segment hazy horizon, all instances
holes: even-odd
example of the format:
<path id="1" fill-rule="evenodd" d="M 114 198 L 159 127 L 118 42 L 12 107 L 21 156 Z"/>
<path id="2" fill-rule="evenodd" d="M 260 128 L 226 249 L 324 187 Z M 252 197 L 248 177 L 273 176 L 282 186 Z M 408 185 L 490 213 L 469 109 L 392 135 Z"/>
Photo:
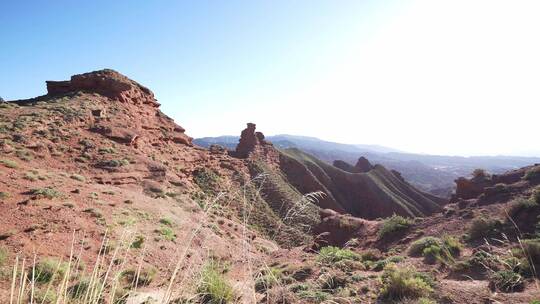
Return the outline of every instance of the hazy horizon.
<path id="1" fill-rule="evenodd" d="M 172 117 L 193 137 L 239 134 L 248 120 L 257 123 L 258 129 L 266 134 L 297 134 L 342 143 L 379 145 L 413 153 L 448 155 L 493 155 L 540 156 L 540 143 L 537 139 L 540 92 L 540 41 L 540 2 L 530 1 L 338 1 L 284 1 L 262 2 L 238 1 L 216 2 L 190 1 L 159 1 L 31 2 L 5 1 L 0 4 L 2 46 L 0 50 L 4 73 L 0 74 L 0 96 L 7 100 L 31 98 L 45 93 L 45 80 L 63 80 L 74 74 L 111 67 L 150 88 L 162 105 L 163 112 Z"/>

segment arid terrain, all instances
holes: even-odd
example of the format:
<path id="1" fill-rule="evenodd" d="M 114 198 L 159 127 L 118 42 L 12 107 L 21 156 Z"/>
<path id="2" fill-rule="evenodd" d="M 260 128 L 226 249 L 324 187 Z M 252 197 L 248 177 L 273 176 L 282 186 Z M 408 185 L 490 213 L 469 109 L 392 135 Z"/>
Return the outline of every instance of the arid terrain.
<path id="1" fill-rule="evenodd" d="M 162 112 L 151 90 L 113 70 L 102 70 L 73 76 L 68 81 L 47 81 L 47 94 L 32 99 L 0 102 L 0 299 L 0 303 L 214 303 L 540 303 L 538 272 L 540 267 L 540 163 L 494 175 L 478 168 L 472 177 L 458 177 L 451 199 L 422 191 L 399 172 L 365 158 L 337 160 L 332 164 L 302 149 L 275 145 L 248 122 L 233 150 L 216 144 L 205 147 L 194 145 L 190 133 Z"/>

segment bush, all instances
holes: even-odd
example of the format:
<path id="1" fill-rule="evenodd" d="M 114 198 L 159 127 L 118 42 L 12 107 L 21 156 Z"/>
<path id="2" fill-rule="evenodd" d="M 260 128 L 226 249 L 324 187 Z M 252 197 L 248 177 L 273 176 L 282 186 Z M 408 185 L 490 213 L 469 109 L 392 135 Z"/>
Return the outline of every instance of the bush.
<path id="1" fill-rule="evenodd" d="M 58 280 L 63 278 L 67 270 L 67 264 L 63 262 L 58 261 L 57 259 L 48 258 L 42 260 L 35 265 L 35 282 L 43 284 Z M 28 273 L 31 279 L 33 269 L 29 269 Z"/>
<path id="2" fill-rule="evenodd" d="M 472 174 L 475 179 L 483 178 L 487 178 L 488 176 L 487 172 L 483 169 L 477 168 L 479 169 L 475 169 Z"/>
<path id="3" fill-rule="evenodd" d="M 408 249 L 408 253 L 413 256 L 417 256 L 422 255 L 427 263 L 435 263 L 436 261 L 440 261 L 444 263 L 450 262 L 454 263 L 454 258 L 460 255 L 463 245 L 455 238 L 450 236 L 446 236 L 441 239 L 434 237 L 424 237 L 412 243 Z"/>
<path id="4" fill-rule="evenodd" d="M 516 216 L 522 212 L 527 212 L 527 210 L 531 210 L 537 207 L 539 207 L 539 205 L 536 201 L 532 199 L 519 198 L 514 200 L 510 203 L 509 211 L 508 209 L 508 215 L 512 218 L 516 217 Z"/>
<path id="5" fill-rule="evenodd" d="M 442 243 L 442 241 L 438 238 L 430 236 L 426 237 L 424 237 L 417 240 L 412 243 L 411 244 L 408 250 L 409 255 L 414 256 L 419 256 L 423 253 L 424 249 L 428 248 L 432 246 L 436 246 L 440 247 Z"/>
<path id="6" fill-rule="evenodd" d="M 380 297 L 384 299 L 392 300 L 415 299 L 423 297 L 428 297 L 433 291 L 432 280 L 424 274 L 419 273 L 411 268 L 398 268 L 394 265 L 391 264 L 386 267 L 382 276 L 382 281 L 383 285 L 381 290 Z"/>
<path id="7" fill-rule="evenodd" d="M 255 283 L 255 290 L 260 293 L 265 292 L 269 289 L 281 282 L 282 275 L 282 271 L 279 269 L 274 267 L 270 267 L 262 270 L 257 275 Z"/>
<path id="8" fill-rule="evenodd" d="M 13 169 L 18 168 L 18 163 L 14 161 L 5 159 L 1 160 L 0 159 L 0 163 L 4 165 L 5 167 Z"/>
<path id="9" fill-rule="evenodd" d="M 173 224 L 172 220 L 171 220 L 167 218 L 161 218 L 159 222 L 164 225 L 167 226 L 172 227 L 173 225 Z"/>
<path id="10" fill-rule="evenodd" d="M 491 236 L 495 235 L 499 233 L 499 229 L 503 224 L 498 220 L 482 218 L 475 218 L 472 222 L 469 228 L 468 234 L 469 240 L 474 240 Z"/>
<path id="11" fill-rule="evenodd" d="M 336 247 L 330 246 L 321 248 L 317 260 L 323 264 L 330 266 L 335 263 L 343 261 L 360 261 L 362 256 L 348 249 L 343 249 Z"/>
<path id="12" fill-rule="evenodd" d="M 367 264 L 368 268 L 374 271 L 380 271 L 384 269 L 388 264 L 393 263 L 398 263 L 404 260 L 404 257 L 400 256 L 392 256 L 383 260 L 377 261 L 370 264 L 369 263 Z"/>
<path id="13" fill-rule="evenodd" d="M 0 192 L 0 199 L 5 199 L 9 197 L 10 196 L 9 193 L 5 192 L 1 191 L 3 192 Z"/>
<path id="14" fill-rule="evenodd" d="M 223 276 L 219 266 L 215 261 L 210 261 L 203 269 L 201 275 L 201 280 L 197 288 L 197 292 L 202 295 L 201 296 L 204 303 L 215 304 L 221 304 L 232 303 L 234 300 L 234 292 L 232 286 L 227 282 Z"/>
<path id="15" fill-rule="evenodd" d="M 148 267 L 141 270 L 137 279 L 137 271 L 132 269 L 126 270 L 122 272 L 122 277 L 130 284 L 137 287 L 142 286 L 146 286 L 150 284 L 154 279 L 158 272 L 155 267 Z"/>
<path id="16" fill-rule="evenodd" d="M 535 166 L 527 171 L 524 177 L 524 179 L 530 181 L 535 180 L 540 178 L 540 166 Z"/>
<path id="17" fill-rule="evenodd" d="M 213 171 L 204 167 L 196 169 L 193 173 L 193 177 L 194 181 L 204 193 L 209 194 L 214 194 L 215 192 L 214 190 L 217 186 L 219 180 L 219 176 Z"/>
<path id="18" fill-rule="evenodd" d="M 76 174 L 72 174 L 70 177 L 75 180 L 82 182 L 85 182 L 86 180 L 86 178 L 84 176 Z"/>
<path id="19" fill-rule="evenodd" d="M 511 292 L 523 290 L 524 286 L 524 282 L 523 277 L 519 274 L 511 270 L 502 270 L 494 273 L 489 277 L 490 287 L 494 290 L 499 290 L 505 292 Z"/>
<path id="20" fill-rule="evenodd" d="M 160 234 L 163 238 L 167 240 L 172 241 L 176 239 L 176 235 L 172 229 L 168 227 L 161 227 L 161 228 L 156 230 L 156 232 Z"/>
<path id="21" fill-rule="evenodd" d="M 413 220 L 397 215 L 392 215 L 394 216 L 384 219 L 379 230 L 378 234 L 380 239 L 398 233 L 402 232 L 410 228 L 414 224 Z"/>
<path id="22" fill-rule="evenodd" d="M 535 265 L 540 265 L 540 239 L 534 239 L 532 240 L 523 240 L 522 242 L 524 249 L 525 253 L 531 260 Z"/>
<path id="23" fill-rule="evenodd" d="M 531 200 L 539 204 L 540 204 L 540 187 L 536 187 L 533 191 L 532 195 L 531 196 Z"/>
<path id="24" fill-rule="evenodd" d="M 39 197 L 50 199 L 57 198 L 62 196 L 62 193 L 55 189 L 51 187 L 44 187 L 46 188 L 42 188 L 32 189 L 30 192 L 31 194 L 36 196 Z"/>
<path id="25" fill-rule="evenodd" d="M 80 280 L 80 281 L 69 287 L 67 291 L 69 296 L 74 299 L 80 299 L 84 297 L 90 286 L 88 280 Z"/>
<path id="26" fill-rule="evenodd" d="M 6 262 L 8 258 L 8 253 L 6 249 L 1 247 L 0 248 L 0 267 L 3 267 Z"/>
<path id="27" fill-rule="evenodd" d="M 132 249 L 133 248 L 139 249 L 143 247 L 142 246 L 145 240 L 144 236 L 140 235 L 137 235 L 131 245 Z"/>

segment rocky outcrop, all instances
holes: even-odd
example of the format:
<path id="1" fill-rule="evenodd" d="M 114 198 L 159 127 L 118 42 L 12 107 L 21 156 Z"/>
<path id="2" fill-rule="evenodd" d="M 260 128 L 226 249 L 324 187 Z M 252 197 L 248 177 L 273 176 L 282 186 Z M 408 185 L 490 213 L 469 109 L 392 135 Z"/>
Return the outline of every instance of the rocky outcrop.
<path id="1" fill-rule="evenodd" d="M 178 125 L 170 118 L 158 110 L 160 105 L 156 100 L 151 90 L 115 71 L 108 69 L 71 76 L 68 81 L 46 81 L 48 94 L 40 98 L 45 99 L 60 95 L 79 93 L 86 94 L 85 100 L 92 100 L 89 122 L 91 124 L 90 131 L 100 134 L 118 143 L 139 147 L 139 141 L 145 141 L 147 145 L 160 146 L 167 142 L 191 146 L 193 139 L 185 134 L 185 129 Z"/>
<path id="2" fill-rule="evenodd" d="M 48 95 L 52 96 L 81 91 L 100 94 L 109 98 L 123 102 L 129 102 L 137 104 L 147 104 L 158 108 L 160 104 L 156 100 L 152 91 L 121 74 L 113 70 L 107 69 L 96 71 L 72 76 L 70 80 L 66 81 L 46 81 L 47 87 Z"/>
<path id="3" fill-rule="evenodd" d="M 333 166 L 342 170 L 348 172 L 354 173 L 355 169 L 355 167 L 350 164 L 349 163 L 342 160 L 336 160 L 333 162 Z"/>
<path id="4" fill-rule="evenodd" d="M 336 160 L 333 162 L 333 166 L 350 173 L 365 173 L 371 171 L 374 167 L 369 161 L 368 159 L 362 156 L 358 160 L 355 166 L 353 166 L 350 164 L 344 161 L 340 160 Z"/>
<path id="5" fill-rule="evenodd" d="M 314 234 L 318 237 L 316 237 L 314 249 L 326 246 L 343 246 L 350 240 L 354 238 L 361 239 L 365 239 L 369 236 L 375 235 L 377 230 L 378 225 L 376 221 L 370 221 L 348 215 L 339 214 L 333 210 L 327 209 L 322 209 L 320 212 L 321 222 L 314 228 Z"/>
<path id="6" fill-rule="evenodd" d="M 235 151 L 234 150 L 233 156 L 240 158 L 247 158 L 253 155 L 255 157 L 264 157 L 271 156 L 268 154 L 273 154 L 273 159 L 277 159 L 278 153 L 270 142 L 266 141 L 263 133 L 256 131 L 256 124 L 252 123 L 247 123 L 247 127 L 241 133 L 240 139 Z"/>
<path id="7" fill-rule="evenodd" d="M 368 159 L 362 156 L 362 157 L 359 158 L 355 166 L 353 167 L 357 170 L 354 171 L 362 173 L 368 172 L 373 169 L 373 165 L 370 163 Z"/>

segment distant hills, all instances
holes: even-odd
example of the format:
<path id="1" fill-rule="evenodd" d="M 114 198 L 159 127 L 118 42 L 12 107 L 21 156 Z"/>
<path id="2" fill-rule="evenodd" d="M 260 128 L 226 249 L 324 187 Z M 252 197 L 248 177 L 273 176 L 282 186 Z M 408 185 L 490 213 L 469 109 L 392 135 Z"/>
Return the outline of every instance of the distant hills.
<path id="1" fill-rule="evenodd" d="M 273 136 L 266 136 L 267 140 L 272 142 L 276 147 L 281 149 L 296 148 L 309 153 L 326 162 L 332 163 L 336 160 L 342 160 L 349 163 L 354 164 L 360 156 L 364 156 L 372 162 L 400 172 L 407 181 L 421 189 L 437 195 L 449 197 L 455 185 L 454 180 L 461 176 L 469 176 L 474 169 L 481 168 L 495 174 L 501 173 L 540 162 L 539 157 L 493 156 L 480 156 L 470 157 L 434 155 L 407 153 L 391 148 L 376 145 L 346 144 L 327 141 L 312 137 L 282 134 Z M 215 143 L 232 150 L 238 144 L 239 136 L 220 136 L 218 137 L 207 137 L 194 139 L 193 143 L 206 148 Z"/>

